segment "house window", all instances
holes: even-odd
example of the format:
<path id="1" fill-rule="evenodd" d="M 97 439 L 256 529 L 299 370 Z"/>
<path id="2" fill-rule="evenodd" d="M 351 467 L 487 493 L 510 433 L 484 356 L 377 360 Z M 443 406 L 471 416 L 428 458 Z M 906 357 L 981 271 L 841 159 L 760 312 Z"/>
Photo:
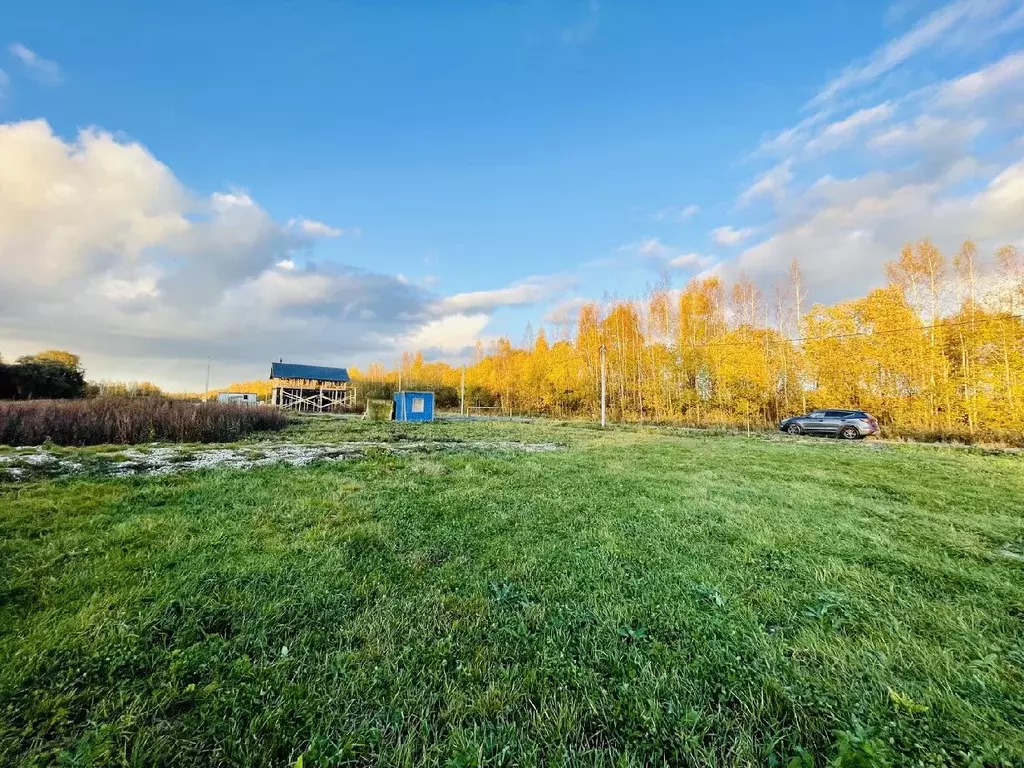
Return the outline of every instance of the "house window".
<path id="1" fill-rule="evenodd" d="M 413 413 L 424 413 L 425 409 L 425 398 L 421 397 L 413 397 L 412 400 L 412 407 L 411 409 Z"/>

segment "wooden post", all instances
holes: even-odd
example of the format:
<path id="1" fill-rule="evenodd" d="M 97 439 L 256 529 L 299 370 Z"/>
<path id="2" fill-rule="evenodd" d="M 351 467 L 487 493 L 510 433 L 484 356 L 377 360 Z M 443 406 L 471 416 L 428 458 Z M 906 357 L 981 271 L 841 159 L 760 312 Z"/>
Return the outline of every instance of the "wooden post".
<path id="1" fill-rule="evenodd" d="M 601 402 L 600 406 L 601 420 L 601 427 L 604 428 L 606 424 L 606 346 L 602 344 L 600 348 L 601 374 Z"/>
<path id="2" fill-rule="evenodd" d="M 460 405 L 460 415 L 465 417 L 465 367 L 463 365 L 461 375 Z"/>

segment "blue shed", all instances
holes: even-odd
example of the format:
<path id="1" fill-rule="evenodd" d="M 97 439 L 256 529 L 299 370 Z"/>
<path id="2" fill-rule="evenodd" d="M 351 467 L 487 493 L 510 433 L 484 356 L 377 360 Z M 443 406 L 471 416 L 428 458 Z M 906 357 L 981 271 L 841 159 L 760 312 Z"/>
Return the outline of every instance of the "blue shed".
<path id="1" fill-rule="evenodd" d="M 401 391 L 394 394 L 395 412 L 394 420 L 399 421 L 432 421 L 434 414 L 434 392 Z"/>

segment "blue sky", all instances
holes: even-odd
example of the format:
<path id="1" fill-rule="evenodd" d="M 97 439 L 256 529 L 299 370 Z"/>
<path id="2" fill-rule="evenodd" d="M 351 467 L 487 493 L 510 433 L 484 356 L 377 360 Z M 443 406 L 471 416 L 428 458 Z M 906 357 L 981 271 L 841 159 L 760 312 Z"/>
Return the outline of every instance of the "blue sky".
<path id="1" fill-rule="evenodd" d="M 269 358 L 343 364 L 392 359 L 413 345 L 454 361 L 475 338 L 520 337 L 526 322 L 569 318 L 576 302 L 610 293 L 637 297 L 666 270 L 676 286 L 697 274 L 751 275 L 767 292 L 797 255 L 804 263 L 814 299 L 831 301 L 860 293 L 883 280 L 882 266 L 906 239 L 931 235 L 948 250 L 969 235 L 986 245 L 1020 240 L 1022 127 L 1021 3 L 999 0 L 791 3 L 630 3 L 590 2 L 94 4 L 37 2 L 6 10 L 0 30 L 0 161 L 1 204 L 0 248 L 0 352 L 9 357 L 47 345 L 80 350 L 91 375 L 195 387 L 196 371 L 212 356 L 220 379 L 262 376 Z M 66 189 L 87 203 L 54 202 L 53 189 Z"/>

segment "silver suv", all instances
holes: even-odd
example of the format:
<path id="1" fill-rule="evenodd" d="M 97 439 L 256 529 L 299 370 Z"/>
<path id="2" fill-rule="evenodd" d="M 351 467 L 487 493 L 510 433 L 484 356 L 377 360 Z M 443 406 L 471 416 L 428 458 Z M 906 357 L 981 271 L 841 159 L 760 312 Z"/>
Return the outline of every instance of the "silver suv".
<path id="1" fill-rule="evenodd" d="M 878 421 L 865 411 L 855 410 L 815 410 L 806 415 L 787 418 L 780 422 L 779 430 L 795 435 L 821 435 L 836 436 L 846 439 L 860 439 L 879 432 Z"/>

